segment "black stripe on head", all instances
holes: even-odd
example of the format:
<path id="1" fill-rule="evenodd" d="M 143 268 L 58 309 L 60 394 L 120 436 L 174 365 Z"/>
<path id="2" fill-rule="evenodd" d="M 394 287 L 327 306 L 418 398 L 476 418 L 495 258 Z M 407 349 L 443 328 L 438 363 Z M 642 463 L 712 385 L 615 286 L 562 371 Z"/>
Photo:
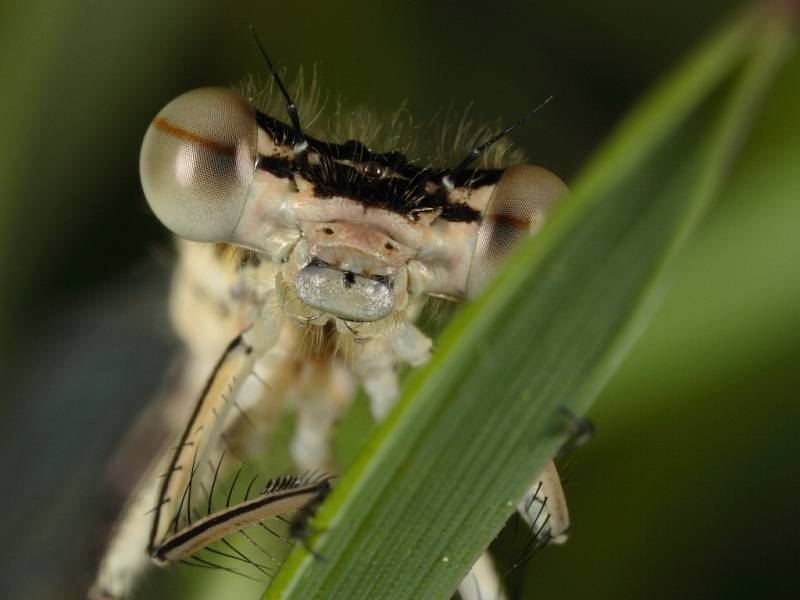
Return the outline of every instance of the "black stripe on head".
<path id="1" fill-rule="evenodd" d="M 306 154 L 301 161 L 277 157 L 259 156 L 257 167 L 281 178 L 301 177 L 313 184 L 315 197 L 323 198 L 342 197 L 410 217 L 419 212 L 437 211 L 443 219 L 450 221 L 475 222 L 480 220 L 480 212 L 466 204 L 450 202 L 447 193 L 441 182 L 443 177 L 450 176 L 455 187 L 474 190 L 498 182 L 503 173 L 503 169 L 462 169 L 456 173 L 448 169 L 434 169 L 413 164 L 400 152 L 376 153 L 359 141 L 350 140 L 342 144 L 325 142 L 305 136 L 309 154 L 319 154 L 320 161 L 309 161 Z M 258 125 L 269 134 L 276 145 L 292 147 L 295 142 L 296 134 L 293 128 L 257 110 L 256 117 Z M 379 178 L 369 177 L 358 167 L 369 162 L 376 163 L 391 172 L 388 176 Z"/>

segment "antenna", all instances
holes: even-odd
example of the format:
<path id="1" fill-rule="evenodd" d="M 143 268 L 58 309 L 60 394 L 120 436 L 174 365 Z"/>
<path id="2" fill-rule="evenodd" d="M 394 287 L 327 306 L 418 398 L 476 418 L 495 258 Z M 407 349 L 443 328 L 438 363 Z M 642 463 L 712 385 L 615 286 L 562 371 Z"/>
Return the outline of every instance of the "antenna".
<path id="1" fill-rule="evenodd" d="M 266 63 L 271 74 L 286 102 L 286 107 L 296 135 L 293 151 L 297 154 L 303 153 L 307 149 L 308 144 L 302 132 L 297 108 L 280 77 L 275 69 L 263 45 L 255 31 L 253 25 L 249 25 L 250 31 Z"/>
<path id="2" fill-rule="evenodd" d="M 537 112 L 554 99 L 552 95 L 531 109 L 519 119 L 491 137 L 482 143 L 472 148 L 464 159 L 447 175 L 443 179 L 443 183 L 446 188 L 452 189 L 453 185 L 453 176 L 459 173 L 465 169 L 473 162 L 480 157 L 483 152 L 492 145 L 526 122 Z"/>

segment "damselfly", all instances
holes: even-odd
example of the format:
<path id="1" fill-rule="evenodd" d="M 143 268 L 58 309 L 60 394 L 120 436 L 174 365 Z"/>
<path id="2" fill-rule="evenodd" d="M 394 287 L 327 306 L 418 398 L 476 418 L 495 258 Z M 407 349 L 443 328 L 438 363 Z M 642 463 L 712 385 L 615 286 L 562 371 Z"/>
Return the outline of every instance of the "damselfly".
<path id="1" fill-rule="evenodd" d="M 182 561 L 205 567 L 217 564 L 199 553 L 219 542 L 216 552 L 270 574 L 272 556 L 247 529 L 263 530 L 290 539 L 301 519 L 323 498 L 332 484 L 331 431 L 361 385 L 366 392 L 374 419 L 384 419 L 398 395 L 398 367 L 426 363 L 431 353 L 431 340 L 414 324 L 430 299 L 467 300 L 482 290 L 511 248 L 540 227 L 550 206 L 565 193 L 565 185 L 546 169 L 524 163 L 509 150 L 506 135 L 536 111 L 492 135 L 461 123 L 449 152 L 464 151 L 450 166 L 427 166 L 411 158 L 411 132 L 398 115 L 384 123 L 364 115 L 337 114 L 333 133 L 317 138 L 299 116 L 315 118 L 314 93 L 300 112 L 264 53 L 274 80 L 264 99 L 251 87 L 241 92 L 220 88 L 202 88 L 177 97 L 156 116 L 145 135 L 140 164 L 143 189 L 154 214 L 178 237 L 179 256 L 171 298 L 173 321 L 190 354 L 179 397 L 201 387 L 187 422 L 176 426 L 176 439 L 148 472 L 125 512 L 101 564 L 92 594 L 106 598 L 128 597 L 150 559 L 161 565 Z M 564 542 L 569 520 L 559 476 L 551 462 L 542 473 L 531 475 L 532 486 L 517 508 L 541 541 Z M 290 451 L 298 470 L 307 473 L 260 483 L 243 458 L 258 453 L 286 410 L 297 415 Z M 482 557 L 461 588 L 463 598 L 497 597 L 497 582 L 488 557 Z M 242 535 L 250 550 L 265 555 L 262 563 L 251 559 L 228 538 Z M 275 118 L 278 100 L 288 109 L 289 123 Z M 268 519 L 284 519 L 285 533 L 272 531 Z"/>

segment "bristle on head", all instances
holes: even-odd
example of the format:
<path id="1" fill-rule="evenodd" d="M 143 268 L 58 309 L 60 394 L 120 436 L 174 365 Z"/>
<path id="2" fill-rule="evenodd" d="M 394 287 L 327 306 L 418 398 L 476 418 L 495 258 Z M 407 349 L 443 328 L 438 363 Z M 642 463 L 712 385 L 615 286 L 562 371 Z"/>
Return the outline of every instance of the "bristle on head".
<path id="1" fill-rule="evenodd" d="M 362 106 L 353 107 L 342 97 L 331 98 L 321 92 L 317 83 L 316 67 L 308 77 L 301 67 L 296 77 L 287 84 L 291 90 L 301 118 L 304 132 L 318 139 L 336 143 L 357 140 L 378 152 L 400 151 L 416 164 L 438 168 L 454 167 L 477 144 L 501 130 L 504 122 L 498 118 L 489 123 L 481 123 L 469 118 L 469 106 L 459 115 L 452 108 L 435 114 L 428 123 L 414 121 L 404 103 L 392 113 L 381 115 Z M 258 110 L 274 118 L 286 121 L 285 103 L 273 79 L 265 81 L 249 76 L 236 87 Z M 479 168 L 499 168 L 527 162 L 523 152 L 514 146 L 507 137 L 498 141 L 485 151 L 472 167 Z"/>

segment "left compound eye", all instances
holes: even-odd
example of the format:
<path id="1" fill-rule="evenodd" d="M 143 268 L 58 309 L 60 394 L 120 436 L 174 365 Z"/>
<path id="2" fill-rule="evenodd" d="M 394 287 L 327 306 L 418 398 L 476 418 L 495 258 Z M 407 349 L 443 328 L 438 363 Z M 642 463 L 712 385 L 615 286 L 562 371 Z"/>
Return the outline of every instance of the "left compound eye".
<path id="1" fill-rule="evenodd" d="M 257 127 L 254 110 L 243 97 L 226 88 L 201 88 L 179 96 L 160 111 L 147 130 L 140 153 L 140 169 L 142 185 L 149 204 L 158 218 L 177 235 L 192 240 L 204 242 L 222 241 L 230 238 L 241 216 L 254 175 L 257 155 Z"/>

